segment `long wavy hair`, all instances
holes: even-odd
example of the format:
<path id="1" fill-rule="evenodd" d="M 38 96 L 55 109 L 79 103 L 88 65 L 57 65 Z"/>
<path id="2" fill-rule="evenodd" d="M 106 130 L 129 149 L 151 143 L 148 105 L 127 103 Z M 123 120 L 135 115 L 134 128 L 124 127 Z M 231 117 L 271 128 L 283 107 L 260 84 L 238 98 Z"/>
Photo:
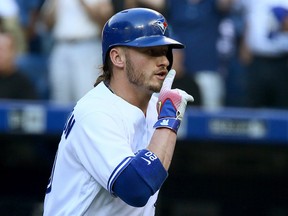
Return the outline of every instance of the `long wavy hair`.
<path id="1" fill-rule="evenodd" d="M 94 87 L 98 85 L 99 83 L 103 81 L 107 81 L 109 82 L 111 78 L 112 74 L 112 63 L 110 59 L 111 58 L 107 58 L 107 59 L 102 67 L 102 74 L 98 76 L 94 85 Z"/>

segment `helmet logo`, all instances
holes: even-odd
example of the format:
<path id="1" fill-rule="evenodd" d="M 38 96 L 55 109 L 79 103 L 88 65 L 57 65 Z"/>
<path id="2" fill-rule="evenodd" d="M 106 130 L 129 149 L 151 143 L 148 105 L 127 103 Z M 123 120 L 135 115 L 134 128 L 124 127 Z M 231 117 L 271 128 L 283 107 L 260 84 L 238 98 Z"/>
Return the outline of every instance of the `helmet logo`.
<path id="1" fill-rule="evenodd" d="M 157 26 L 161 31 L 163 35 L 164 34 L 168 26 L 168 24 L 163 17 L 162 19 L 160 19 L 154 22 L 153 25 Z"/>

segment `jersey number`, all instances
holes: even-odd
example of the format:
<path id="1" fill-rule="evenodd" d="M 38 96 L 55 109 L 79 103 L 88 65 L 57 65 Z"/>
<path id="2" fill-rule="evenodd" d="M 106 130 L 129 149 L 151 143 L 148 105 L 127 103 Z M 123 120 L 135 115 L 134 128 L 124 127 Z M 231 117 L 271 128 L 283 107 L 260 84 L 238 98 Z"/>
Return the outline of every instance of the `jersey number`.
<path id="1" fill-rule="evenodd" d="M 153 153 L 149 151 L 145 153 L 145 156 L 149 158 L 149 160 L 153 162 L 156 158 L 157 160 L 157 156 Z"/>

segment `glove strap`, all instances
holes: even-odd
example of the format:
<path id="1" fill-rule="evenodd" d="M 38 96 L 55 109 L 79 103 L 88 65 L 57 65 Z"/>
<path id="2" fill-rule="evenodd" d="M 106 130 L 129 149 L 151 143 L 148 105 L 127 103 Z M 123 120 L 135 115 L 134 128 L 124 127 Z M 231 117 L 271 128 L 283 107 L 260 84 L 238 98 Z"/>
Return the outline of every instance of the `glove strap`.
<path id="1" fill-rule="evenodd" d="M 175 118 L 161 118 L 163 119 L 159 119 L 154 125 L 154 127 L 155 129 L 160 128 L 168 128 L 175 132 L 177 135 L 177 132 L 180 126 L 181 121 L 179 119 Z"/>

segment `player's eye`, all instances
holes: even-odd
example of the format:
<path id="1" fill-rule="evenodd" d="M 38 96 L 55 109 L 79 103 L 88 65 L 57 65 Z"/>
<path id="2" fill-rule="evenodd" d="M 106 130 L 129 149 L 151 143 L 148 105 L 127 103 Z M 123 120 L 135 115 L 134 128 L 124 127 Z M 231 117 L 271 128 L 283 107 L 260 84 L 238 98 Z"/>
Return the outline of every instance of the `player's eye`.
<path id="1" fill-rule="evenodd" d="M 160 47 L 162 48 L 148 48 L 145 52 L 146 54 L 153 57 L 166 56 L 168 51 L 168 49 L 164 48 Z"/>

